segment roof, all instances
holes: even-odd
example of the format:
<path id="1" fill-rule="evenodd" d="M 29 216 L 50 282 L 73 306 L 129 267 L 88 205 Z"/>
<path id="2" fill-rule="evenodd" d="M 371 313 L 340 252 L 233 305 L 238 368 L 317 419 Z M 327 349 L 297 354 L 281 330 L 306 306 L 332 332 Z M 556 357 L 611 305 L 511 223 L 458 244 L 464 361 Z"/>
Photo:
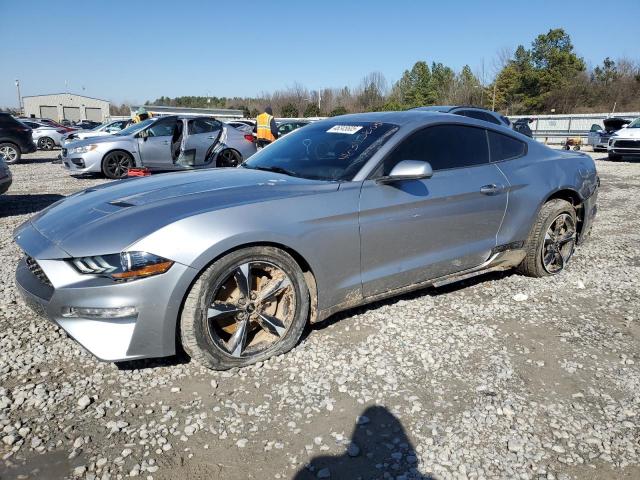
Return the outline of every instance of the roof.
<path id="1" fill-rule="evenodd" d="M 36 95 L 22 96 L 23 100 L 25 98 L 30 98 L 45 97 L 63 95 L 69 95 L 77 97 L 85 98 L 102 101 L 107 103 L 111 103 L 108 100 L 82 95 L 77 94 L 69 92 L 61 92 L 57 93 L 45 94 L 40 95 Z"/>
<path id="2" fill-rule="evenodd" d="M 403 125 L 419 121 L 423 121 L 428 117 L 432 117 L 435 121 L 438 116 L 442 118 L 445 114 L 437 111 L 423 111 L 415 110 L 383 112 L 374 112 L 350 114 L 335 117 L 331 117 L 321 121 L 335 123 L 336 121 L 355 122 L 375 122 L 392 123 L 398 125 Z M 452 117 L 446 113 L 447 119 Z"/>

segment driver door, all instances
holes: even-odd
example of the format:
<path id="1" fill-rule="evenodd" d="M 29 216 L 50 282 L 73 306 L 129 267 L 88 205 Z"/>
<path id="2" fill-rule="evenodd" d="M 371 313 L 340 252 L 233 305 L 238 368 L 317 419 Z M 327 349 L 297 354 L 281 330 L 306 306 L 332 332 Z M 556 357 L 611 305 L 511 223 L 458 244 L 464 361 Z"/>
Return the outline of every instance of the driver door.
<path id="1" fill-rule="evenodd" d="M 155 122 L 138 136 L 138 146 L 143 166 L 160 169 L 173 167 L 173 161 L 171 147 L 172 136 L 178 120 L 177 117 L 169 117 Z"/>
<path id="2" fill-rule="evenodd" d="M 365 297 L 414 284 L 474 267 L 487 260 L 496 244 L 496 237 L 507 206 L 508 180 L 495 165 L 489 162 L 488 147 L 485 129 L 460 125 L 438 125 L 423 129 L 410 135 L 385 159 L 374 177 L 388 175 L 395 165 L 403 160 L 420 160 L 429 162 L 433 169 L 433 176 L 427 179 L 399 181 L 389 184 L 381 184 L 367 179 L 362 186 L 360 202 L 361 262 L 363 293 Z"/>

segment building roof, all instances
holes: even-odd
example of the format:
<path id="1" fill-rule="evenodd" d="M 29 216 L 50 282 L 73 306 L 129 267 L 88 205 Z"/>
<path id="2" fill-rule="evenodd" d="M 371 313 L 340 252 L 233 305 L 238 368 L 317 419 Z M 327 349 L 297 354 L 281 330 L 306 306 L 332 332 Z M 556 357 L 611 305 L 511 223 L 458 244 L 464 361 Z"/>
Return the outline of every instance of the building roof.
<path id="1" fill-rule="evenodd" d="M 201 115 L 205 114 L 213 116 L 230 115 L 243 117 L 243 111 L 235 109 L 225 109 L 215 108 L 211 109 L 205 108 L 196 108 L 180 107 L 166 106 L 144 105 L 139 106 L 131 106 L 131 111 L 134 112 L 139 108 L 144 107 L 147 111 L 163 113 L 164 112 L 171 114 L 192 114 Z"/>
<path id="2" fill-rule="evenodd" d="M 69 92 L 60 92 L 58 93 L 45 94 L 37 95 L 28 95 L 22 96 L 23 99 L 26 98 L 48 97 L 51 96 L 68 95 L 96 100 L 102 101 L 107 103 L 111 103 L 108 100 L 91 97 L 83 95 L 81 95 Z"/>

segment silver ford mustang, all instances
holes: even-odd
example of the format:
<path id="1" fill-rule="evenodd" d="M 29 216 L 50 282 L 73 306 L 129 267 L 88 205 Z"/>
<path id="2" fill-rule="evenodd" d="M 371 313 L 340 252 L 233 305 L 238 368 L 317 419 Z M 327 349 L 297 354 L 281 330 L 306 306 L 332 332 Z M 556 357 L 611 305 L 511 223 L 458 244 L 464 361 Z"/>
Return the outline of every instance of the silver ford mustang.
<path id="1" fill-rule="evenodd" d="M 595 214 L 599 180 L 593 160 L 585 154 L 552 150 L 523 135 L 494 124 L 450 114 L 412 111 L 348 115 L 317 122 L 278 140 L 237 167 L 166 174 L 120 181 L 79 192 L 44 210 L 16 230 L 14 238 L 25 253 L 16 271 L 17 286 L 33 308 L 49 317 L 98 358 L 111 361 L 174 355 L 178 341 L 191 357 L 216 370 L 244 366 L 294 348 L 307 324 L 357 305 L 425 286 L 438 286 L 487 272 L 517 267 L 523 274 L 538 277 L 557 274 L 565 268 L 576 247 L 588 236 Z"/>

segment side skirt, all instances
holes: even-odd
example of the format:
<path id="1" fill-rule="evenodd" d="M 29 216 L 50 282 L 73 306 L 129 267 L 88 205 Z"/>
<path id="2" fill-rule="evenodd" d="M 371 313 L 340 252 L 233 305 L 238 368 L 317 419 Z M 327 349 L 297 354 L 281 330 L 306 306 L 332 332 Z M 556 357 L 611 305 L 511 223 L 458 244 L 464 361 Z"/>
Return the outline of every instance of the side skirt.
<path id="1" fill-rule="evenodd" d="M 498 247 L 493 251 L 488 260 L 476 267 L 433 279 L 380 293 L 375 295 L 345 302 L 324 310 L 318 311 L 316 322 L 323 320 L 336 313 L 370 303 L 428 287 L 439 287 L 485 274 L 490 272 L 503 271 L 510 269 L 520 264 L 526 255 L 526 251 L 522 249 L 502 250 Z"/>

